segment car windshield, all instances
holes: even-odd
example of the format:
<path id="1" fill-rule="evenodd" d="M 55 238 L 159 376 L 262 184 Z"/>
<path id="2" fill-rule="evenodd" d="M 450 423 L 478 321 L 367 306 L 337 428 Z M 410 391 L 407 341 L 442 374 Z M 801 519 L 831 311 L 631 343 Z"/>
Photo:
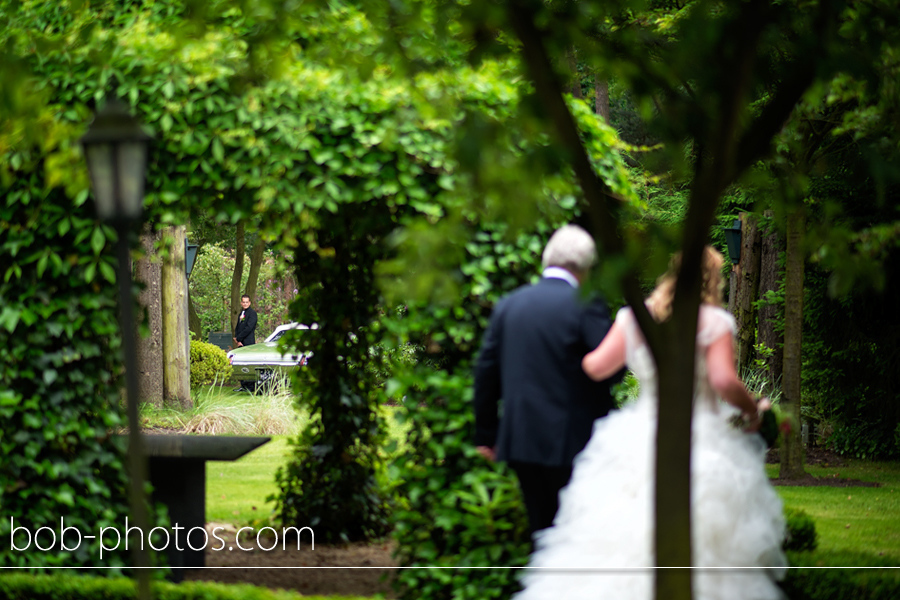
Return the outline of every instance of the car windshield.
<path id="1" fill-rule="evenodd" d="M 268 341 L 274 341 L 272 342 L 279 340 L 285 334 L 287 330 L 283 330 L 281 331 L 275 332 L 269 339 Z"/>
<path id="2" fill-rule="evenodd" d="M 265 341 L 268 342 L 276 342 L 282 337 L 289 331 L 302 331 L 308 329 L 305 325 L 296 325 L 292 327 L 286 326 L 280 326 L 280 328 L 271 334 Z"/>

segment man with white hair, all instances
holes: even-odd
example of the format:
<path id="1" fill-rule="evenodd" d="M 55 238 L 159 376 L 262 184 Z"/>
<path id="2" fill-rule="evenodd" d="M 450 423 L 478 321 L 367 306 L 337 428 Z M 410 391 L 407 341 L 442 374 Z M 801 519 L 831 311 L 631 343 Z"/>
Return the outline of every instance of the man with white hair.
<path id="1" fill-rule="evenodd" d="M 475 445 L 488 460 L 506 461 L 517 474 L 528 514 L 530 532 L 551 526 L 558 507 L 558 493 L 570 480 L 573 458 L 583 449 L 590 437 L 594 420 L 606 415 L 613 405 L 609 380 L 594 383 L 581 369 L 583 356 L 598 346 L 613 324 L 608 308 L 601 298 L 586 299 L 578 290 L 596 259 L 596 247 L 590 234 L 577 225 L 565 225 L 552 235 L 542 255 L 543 275 L 539 283 L 519 288 L 496 305 L 475 368 Z"/>

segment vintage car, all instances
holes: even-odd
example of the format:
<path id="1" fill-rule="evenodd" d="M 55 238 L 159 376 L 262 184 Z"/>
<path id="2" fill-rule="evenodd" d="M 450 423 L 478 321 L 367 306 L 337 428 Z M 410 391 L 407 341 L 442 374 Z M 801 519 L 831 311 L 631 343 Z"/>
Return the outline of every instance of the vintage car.
<path id="1" fill-rule="evenodd" d="M 294 354 L 280 350 L 278 340 L 287 332 L 293 330 L 315 330 L 317 325 L 309 326 L 297 322 L 278 326 L 263 342 L 247 346 L 236 348 L 228 352 L 227 356 L 233 370 L 234 377 L 244 389 L 255 389 L 258 385 L 267 383 L 279 374 L 306 364 L 309 358 L 307 354 Z"/>

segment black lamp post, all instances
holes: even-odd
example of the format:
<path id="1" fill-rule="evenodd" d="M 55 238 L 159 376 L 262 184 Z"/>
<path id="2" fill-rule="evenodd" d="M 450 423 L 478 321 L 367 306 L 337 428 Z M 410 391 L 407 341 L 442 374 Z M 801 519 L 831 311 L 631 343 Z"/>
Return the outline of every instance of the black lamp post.
<path id="1" fill-rule="evenodd" d="M 186 276 L 189 278 L 191 274 L 193 266 L 195 262 L 199 247 L 199 245 L 190 243 L 186 241 L 185 250 L 185 266 Z"/>
<path id="2" fill-rule="evenodd" d="M 732 226 L 723 228 L 728 250 L 729 257 L 733 265 L 739 265 L 741 253 L 741 222 L 739 219 L 735 219 Z"/>
<path id="3" fill-rule="evenodd" d="M 129 497 L 131 514 L 142 537 L 149 532 L 144 484 L 147 470 L 138 417 L 138 392 L 133 300 L 131 286 L 130 238 L 134 223 L 140 218 L 142 211 L 148 145 L 152 137 L 146 133 L 124 104 L 116 100 L 109 100 L 96 114 L 86 133 L 81 139 L 92 182 L 98 218 L 110 223 L 117 231 L 118 280 L 122 335 L 124 348 L 126 387 L 126 402 L 129 431 L 128 461 L 130 473 Z M 149 598 L 149 555 L 142 541 L 131 545 L 138 576 L 139 598 Z"/>

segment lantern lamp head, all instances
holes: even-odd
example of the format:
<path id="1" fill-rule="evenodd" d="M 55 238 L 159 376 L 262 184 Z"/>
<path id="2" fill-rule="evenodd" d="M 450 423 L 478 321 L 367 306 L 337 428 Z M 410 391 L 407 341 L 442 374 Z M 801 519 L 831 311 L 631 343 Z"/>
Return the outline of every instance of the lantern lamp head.
<path id="1" fill-rule="evenodd" d="M 120 101 L 114 99 L 108 101 L 96 114 L 87 131 L 80 141 L 83 146 L 91 178 L 98 218 L 108 221 L 130 221 L 138 218 L 142 210 L 148 145 L 152 138 L 129 112 L 127 106 Z"/>
<path id="2" fill-rule="evenodd" d="M 728 254 L 732 264 L 736 265 L 740 263 L 741 249 L 741 222 L 739 219 L 735 219 L 732 226 L 723 228 L 726 240 L 728 250 Z"/>

